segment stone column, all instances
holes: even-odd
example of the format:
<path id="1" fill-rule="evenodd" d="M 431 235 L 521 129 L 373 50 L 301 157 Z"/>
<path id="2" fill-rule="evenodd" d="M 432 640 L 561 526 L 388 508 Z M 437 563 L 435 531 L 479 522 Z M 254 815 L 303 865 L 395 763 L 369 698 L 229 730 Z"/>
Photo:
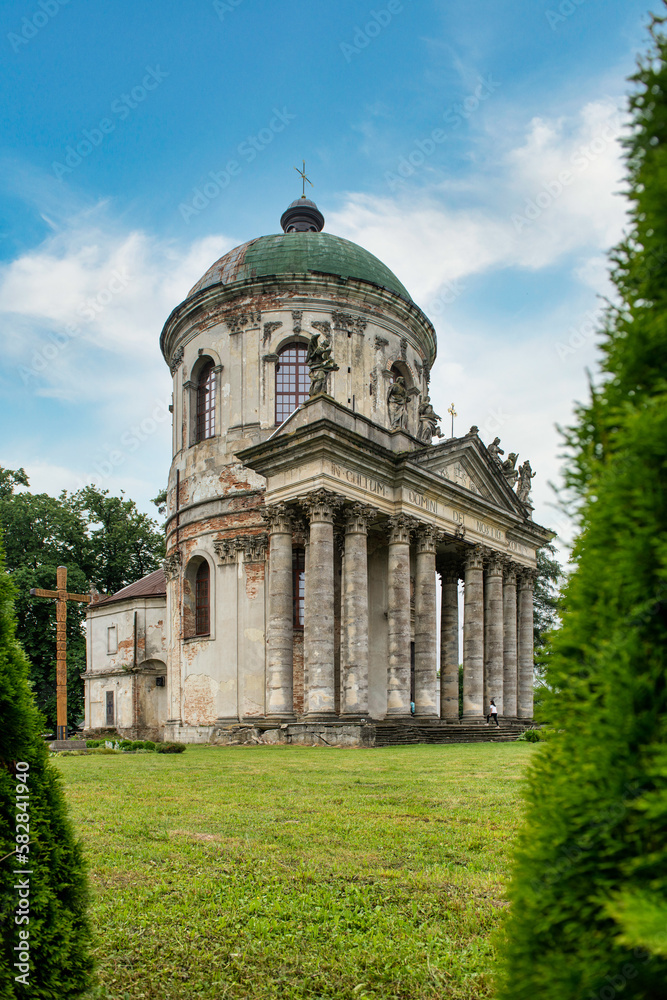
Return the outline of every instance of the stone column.
<path id="1" fill-rule="evenodd" d="M 508 561 L 505 567 L 503 586 L 503 612 L 504 624 L 503 647 L 503 713 L 506 718 L 517 718 L 517 612 L 516 565 Z"/>
<path id="2" fill-rule="evenodd" d="M 476 546 L 466 552 L 465 561 L 464 615 L 463 644 L 463 721 L 483 721 L 484 634 L 483 577 L 483 564 L 481 546 Z"/>
<path id="3" fill-rule="evenodd" d="M 532 719 L 533 715 L 534 651 L 533 646 L 533 595 L 534 575 L 532 570 L 522 570 L 519 576 L 518 591 L 518 715 L 519 719 Z"/>
<path id="4" fill-rule="evenodd" d="M 307 497 L 304 504 L 310 523 L 310 533 L 307 568 L 305 577 L 306 601 L 306 613 L 304 625 L 304 662 L 307 681 L 304 704 L 306 714 L 312 716 L 331 716 L 335 715 L 334 620 L 334 536 L 333 515 L 338 498 L 326 491 L 320 490 Z"/>
<path id="5" fill-rule="evenodd" d="M 418 529 L 415 580 L 415 715 L 437 717 L 437 660 L 435 562 L 436 556 L 436 531 L 430 526 L 425 526 Z"/>
<path id="6" fill-rule="evenodd" d="M 410 669 L 411 665 L 410 594 L 410 531 L 412 520 L 402 515 L 389 518 L 388 573 L 388 665 L 387 688 L 387 712 L 389 716 L 410 716 Z"/>
<path id="7" fill-rule="evenodd" d="M 342 581 L 342 619 L 341 652 L 342 694 L 341 715 L 368 715 L 368 666 L 369 662 L 368 613 L 368 580 L 367 543 L 368 525 L 375 515 L 375 510 L 357 504 L 348 513 L 346 521 Z"/>
<path id="8" fill-rule="evenodd" d="M 284 717 L 291 716 L 293 707 L 293 587 L 292 521 L 288 510 L 282 504 L 268 507 L 269 535 L 267 635 L 266 715 Z"/>
<path id="9" fill-rule="evenodd" d="M 459 721 L 459 638 L 458 589 L 459 571 L 450 566 L 444 566 L 441 573 L 442 588 L 441 599 L 441 636 L 440 659 L 440 714 L 443 719 Z"/>
<path id="10" fill-rule="evenodd" d="M 494 699 L 500 717 L 504 714 L 503 701 L 503 567 L 499 553 L 491 552 L 487 554 L 484 579 L 484 714 L 488 713 L 489 700 Z"/>

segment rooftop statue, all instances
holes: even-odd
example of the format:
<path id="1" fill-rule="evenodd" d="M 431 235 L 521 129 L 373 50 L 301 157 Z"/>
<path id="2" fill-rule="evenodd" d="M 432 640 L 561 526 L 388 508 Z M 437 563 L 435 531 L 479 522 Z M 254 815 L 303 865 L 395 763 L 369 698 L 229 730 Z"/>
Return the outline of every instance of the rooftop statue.
<path id="1" fill-rule="evenodd" d="M 487 450 L 496 463 L 502 467 L 503 463 L 499 456 L 503 455 L 505 454 L 504 450 L 499 447 L 500 442 L 500 438 L 496 437 L 492 443 L 487 446 Z"/>
<path id="2" fill-rule="evenodd" d="M 329 371 L 339 371 L 339 367 L 334 361 L 331 355 L 331 349 L 330 342 L 326 337 L 319 343 L 320 334 L 316 333 L 311 337 L 308 347 L 306 358 L 306 363 L 309 367 L 311 384 L 309 394 L 310 398 L 326 391 L 326 382 Z"/>
<path id="3" fill-rule="evenodd" d="M 517 490 L 518 499 L 523 503 L 527 503 L 531 488 L 531 480 L 535 477 L 536 473 L 532 471 L 530 463 L 527 459 L 519 469 L 519 482 Z"/>
<path id="4" fill-rule="evenodd" d="M 443 437 L 442 431 L 437 425 L 441 418 L 434 411 L 428 394 L 420 403 L 418 411 L 419 421 L 418 436 L 419 440 L 425 443 L 429 444 L 435 435 L 439 438 Z"/>
<path id="5" fill-rule="evenodd" d="M 508 484 L 513 488 L 519 476 L 519 474 L 515 468 L 518 457 L 518 453 L 509 453 L 508 457 L 502 464 L 502 471 L 507 480 Z"/>

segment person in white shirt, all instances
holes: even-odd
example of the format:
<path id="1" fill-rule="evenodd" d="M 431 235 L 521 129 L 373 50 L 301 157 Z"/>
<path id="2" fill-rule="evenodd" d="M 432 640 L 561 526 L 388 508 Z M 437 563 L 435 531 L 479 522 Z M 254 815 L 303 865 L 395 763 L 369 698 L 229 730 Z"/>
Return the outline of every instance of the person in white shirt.
<path id="1" fill-rule="evenodd" d="M 491 699 L 489 709 L 489 714 L 487 714 L 486 721 L 488 725 L 492 717 L 495 720 L 496 726 L 499 726 L 498 717 L 498 712 L 497 708 L 493 699 Z"/>

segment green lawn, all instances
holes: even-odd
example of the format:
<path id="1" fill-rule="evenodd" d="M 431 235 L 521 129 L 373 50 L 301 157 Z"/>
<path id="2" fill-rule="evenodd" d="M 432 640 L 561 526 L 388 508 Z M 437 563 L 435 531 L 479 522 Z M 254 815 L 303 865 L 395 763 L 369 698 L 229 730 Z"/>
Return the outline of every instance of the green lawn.
<path id="1" fill-rule="evenodd" d="M 520 780 L 534 748 L 523 743 L 356 750 L 287 747 L 227 748 L 191 747 L 182 755 L 85 756 L 55 759 L 64 779 L 76 827 L 84 839 L 90 863 L 100 985 L 91 996 L 135 1000 L 247 1000 L 258 998 L 480 998 L 492 996 L 494 955 L 489 936 L 502 918 L 511 844 L 520 818 Z"/>

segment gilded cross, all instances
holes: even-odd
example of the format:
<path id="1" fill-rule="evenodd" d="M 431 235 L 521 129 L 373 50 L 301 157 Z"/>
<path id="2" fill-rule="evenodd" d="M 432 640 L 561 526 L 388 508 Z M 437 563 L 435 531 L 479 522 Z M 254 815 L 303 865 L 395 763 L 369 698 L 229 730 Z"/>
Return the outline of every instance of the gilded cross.
<path id="1" fill-rule="evenodd" d="M 457 415 L 453 401 L 450 407 L 449 407 L 447 412 L 451 415 L 451 437 L 454 438 L 454 417 Z"/>
<path id="2" fill-rule="evenodd" d="M 303 192 L 302 197 L 305 198 L 305 184 L 306 182 L 313 186 L 312 182 L 307 178 L 305 168 L 305 160 L 303 160 L 303 167 L 301 171 L 299 168 L 293 167 L 297 172 L 301 176 L 303 184 Z"/>
<path id="3" fill-rule="evenodd" d="M 57 671 L 56 675 L 57 685 L 57 720 L 56 739 L 61 740 L 67 739 L 67 681 L 66 658 L 66 635 L 67 601 L 75 601 L 89 604 L 91 596 L 67 592 L 67 568 L 60 565 L 57 569 L 57 590 L 53 591 L 36 588 L 30 589 L 30 595 L 45 598 L 56 599 L 56 605 Z"/>

